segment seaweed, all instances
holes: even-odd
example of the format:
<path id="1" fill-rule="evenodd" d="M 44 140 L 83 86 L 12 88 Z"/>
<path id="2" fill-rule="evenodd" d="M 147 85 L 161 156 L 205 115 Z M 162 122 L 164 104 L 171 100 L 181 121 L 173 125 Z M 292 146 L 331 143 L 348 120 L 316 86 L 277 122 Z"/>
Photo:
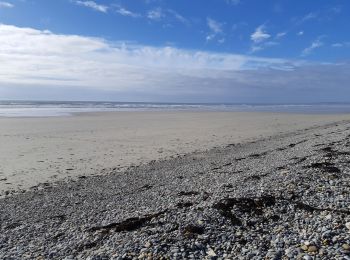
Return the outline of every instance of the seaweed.
<path id="1" fill-rule="evenodd" d="M 132 231 L 136 230 L 144 226 L 148 222 L 154 218 L 159 216 L 165 213 L 167 211 L 164 211 L 153 214 L 146 215 L 142 217 L 140 217 L 128 218 L 121 222 L 113 223 L 103 226 L 96 226 L 89 229 L 88 231 L 111 230 L 116 231 L 114 232 Z"/>
<path id="2" fill-rule="evenodd" d="M 190 237 L 194 237 L 194 236 L 203 234 L 205 229 L 204 228 L 203 226 L 195 225 L 188 225 L 184 227 L 182 231 L 185 236 Z"/>
<path id="3" fill-rule="evenodd" d="M 184 191 L 182 191 L 178 193 L 178 196 L 186 196 L 199 195 L 199 192 L 195 191 L 186 191 L 188 192 Z"/>

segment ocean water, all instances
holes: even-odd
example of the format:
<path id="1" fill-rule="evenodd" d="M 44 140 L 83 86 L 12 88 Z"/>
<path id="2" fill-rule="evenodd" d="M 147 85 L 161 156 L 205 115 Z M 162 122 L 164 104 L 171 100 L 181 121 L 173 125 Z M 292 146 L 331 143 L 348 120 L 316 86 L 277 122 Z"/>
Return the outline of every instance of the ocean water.
<path id="1" fill-rule="evenodd" d="M 154 103 L 132 102 L 105 102 L 71 101 L 67 102 L 57 101 L 0 101 L 0 117 L 41 117 L 64 116 L 70 116 L 75 114 L 73 113 L 95 112 L 122 111 L 224 111 L 253 112 L 274 112 L 297 113 L 314 113 L 319 114 L 346 113 L 350 113 L 350 103 L 329 103 L 307 104 L 239 104 L 217 103 Z"/>

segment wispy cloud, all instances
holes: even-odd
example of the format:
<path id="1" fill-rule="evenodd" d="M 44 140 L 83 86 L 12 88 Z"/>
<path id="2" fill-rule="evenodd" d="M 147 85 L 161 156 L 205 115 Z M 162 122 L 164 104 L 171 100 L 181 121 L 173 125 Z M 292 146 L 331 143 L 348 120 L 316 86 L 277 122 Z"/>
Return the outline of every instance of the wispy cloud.
<path id="1" fill-rule="evenodd" d="M 350 42 L 337 42 L 339 43 L 334 43 L 333 42 L 332 47 L 339 48 L 346 47 L 350 47 Z"/>
<path id="2" fill-rule="evenodd" d="M 96 2 L 92 1 L 82 1 L 79 0 L 75 1 L 76 4 L 90 8 L 91 8 L 95 10 L 100 12 L 107 13 L 107 12 L 109 8 L 109 7 L 105 5 L 97 4 Z"/>
<path id="3" fill-rule="evenodd" d="M 330 8 L 329 12 L 333 13 L 334 14 L 338 14 L 342 12 L 342 7 L 338 5 L 336 6 L 335 6 L 331 8 Z"/>
<path id="4" fill-rule="evenodd" d="M 241 0 L 225 0 L 226 2 L 226 3 L 234 5 L 237 5 L 241 3 Z"/>
<path id="5" fill-rule="evenodd" d="M 254 53 L 262 50 L 265 48 L 261 45 L 252 45 L 250 51 L 250 53 Z"/>
<path id="6" fill-rule="evenodd" d="M 178 21 L 184 24 L 188 25 L 190 24 L 189 20 L 174 10 L 170 9 L 166 10 Z"/>
<path id="7" fill-rule="evenodd" d="M 23 28 L 7 25 L 0 25 L 0 90 L 9 91 L 14 84 L 22 89 L 22 93 L 40 87 L 44 89 L 52 88 L 58 90 L 64 87 L 67 94 L 72 89 L 103 91 L 111 91 L 120 97 L 124 93 L 129 93 L 131 97 L 159 96 L 168 97 L 193 97 L 196 101 L 200 97 L 205 97 L 212 101 L 216 98 L 234 101 L 239 99 L 250 98 L 253 91 L 255 96 L 261 95 L 271 99 L 280 93 L 280 98 L 289 93 L 296 93 L 296 98 L 301 98 L 295 87 L 303 88 L 303 98 L 307 91 L 314 92 L 314 88 L 324 91 L 325 95 L 334 94 L 334 87 L 345 86 L 350 80 L 349 65 L 329 65 L 311 64 L 304 61 L 283 59 L 263 58 L 254 56 L 187 50 L 169 47 L 154 47 L 117 42 L 109 42 L 100 38 L 94 38 L 75 35 L 61 35 L 46 31 L 29 28 Z"/>
<path id="8" fill-rule="evenodd" d="M 151 20 L 154 21 L 159 22 L 161 21 L 165 22 L 164 26 L 167 27 L 171 27 L 173 22 L 179 22 L 183 24 L 188 25 L 190 24 L 190 21 L 176 11 L 172 9 L 163 9 L 160 7 L 158 7 L 148 11 L 146 17 Z"/>
<path id="9" fill-rule="evenodd" d="M 119 4 L 112 4 L 108 6 L 100 4 L 94 1 L 74 0 L 70 0 L 75 3 L 82 6 L 88 7 L 100 12 L 106 13 L 109 11 L 113 11 L 118 14 L 123 16 L 135 18 L 145 18 L 154 21 L 159 22 L 164 20 L 168 23 L 163 26 L 171 26 L 171 22 L 176 21 L 186 25 L 190 25 L 190 21 L 176 11 L 172 9 L 162 9 L 161 7 L 157 7 L 149 11 L 144 14 L 134 12 Z"/>
<path id="10" fill-rule="evenodd" d="M 307 21 L 312 20 L 318 18 L 319 14 L 318 12 L 311 12 L 307 14 L 299 20 L 299 24 L 301 24 Z"/>
<path id="11" fill-rule="evenodd" d="M 323 46 L 324 44 L 321 40 L 322 37 L 319 37 L 319 38 L 312 42 L 310 46 L 306 48 L 302 51 L 302 56 L 306 56 L 311 54 L 314 50 Z"/>
<path id="12" fill-rule="evenodd" d="M 272 37 L 271 36 L 270 34 L 266 32 L 266 28 L 265 25 L 260 25 L 260 26 L 256 28 L 256 30 L 252 33 L 250 37 L 252 42 L 252 45 L 250 51 L 252 53 L 256 53 L 254 52 L 260 51 L 268 47 L 274 46 L 279 44 L 278 42 L 274 41 L 266 41 L 268 40 Z M 280 38 L 284 36 L 283 34 L 280 34 L 278 38 L 276 35 L 275 39 Z"/>
<path id="13" fill-rule="evenodd" d="M 213 40 L 216 36 L 223 33 L 223 24 L 213 19 L 208 17 L 207 20 L 207 26 L 209 27 L 210 31 L 210 33 L 206 36 L 207 41 Z"/>
<path id="14" fill-rule="evenodd" d="M 142 15 L 138 13 L 133 12 L 119 5 L 115 5 L 113 6 L 115 10 L 118 14 L 119 14 L 123 16 L 126 16 L 136 18 L 141 17 Z"/>
<path id="15" fill-rule="evenodd" d="M 0 1 L 0 8 L 12 8 L 15 6 L 13 4 L 8 2 Z"/>
<path id="16" fill-rule="evenodd" d="M 301 36 L 304 35 L 304 31 L 299 31 L 298 33 L 297 31 L 297 36 Z"/>
<path id="17" fill-rule="evenodd" d="M 322 22 L 326 21 L 330 21 L 337 15 L 342 11 L 342 7 L 338 5 L 336 5 L 336 6 L 324 8 L 314 11 L 308 13 L 301 17 L 293 18 L 295 25 L 301 25 L 307 22 L 314 21 Z"/>
<path id="18" fill-rule="evenodd" d="M 285 37 L 287 34 L 287 32 L 279 32 L 281 33 L 277 33 L 275 37 L 275 39 L 279 39 Z"/>
<path id="19" fill-rule="evenodd" d="M 146 4 L 159 3 L 163 1 L 164 0 L 144 0 L 144 1 Z"/>
<path id="20" fill-rule="evenodd" d="M 270 38 L 271 36 L 271 35 L 267 33 L 265 29 L 265 25 L 260 25 L 260 26 L 256 28 L 255 32 L 251 34 L 251 40 L 255 43 L 259 43 L 264 41 Z"/>
<path id="21" fill-rule="evenodd" d="M 158 8 L 153 9 L 149 11 L 148 12 L 147 17 L 152 20 L 156 21 L 160 21 L 164 16 L 165 18 L 165 14 L 163 12 L 162 8 L 158 7 Z"/>
<path id="22" fill-rule="evenodd" d="M 207 24 L 211 31 L 216 34 L 221 33 L 222 33 L 222 23 L 220 23 L 214 20 L 215 19 L 207 18 Z"/>
<path id="23" fill-rule="evenodd" d="M 253 53 L 264 50 L 264 49 L 272 47 L 279 45 L 280 45 L 280 43 L 276 41 L 265 41 L 267 42 L 263 42 L 259 44 L 254 44 L 251 46 L 250 53 Z"/>

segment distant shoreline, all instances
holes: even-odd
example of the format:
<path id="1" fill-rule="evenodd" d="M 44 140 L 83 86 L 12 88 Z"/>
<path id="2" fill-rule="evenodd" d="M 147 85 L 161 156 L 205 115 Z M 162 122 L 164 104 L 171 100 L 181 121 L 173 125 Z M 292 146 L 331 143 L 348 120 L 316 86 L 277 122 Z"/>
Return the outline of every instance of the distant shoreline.
<path id="1" fill-rule="evenodd" d="M 197 112 L 201 111 L 208 112 L 267 112 L 305 114 L 341 114 L 350 113 L 350 103 L 326 103 L 304 104 L 264 104 L 244 103 L 240 104 L 218 103 L 175 103 L 119 102 L 90 102 L 86 101 L 82 102 L 78 101 L 74 102 L 62 101 L 0 101 L 0 117 L 50 117 L 71 116 L 77 113 L 115 112 L 131 111 L 135 111 L 139 112 L 143 111 L 148 112 L 163 111 L 168 112 L 175 111 L 179 112 L 184 111 Z"/>

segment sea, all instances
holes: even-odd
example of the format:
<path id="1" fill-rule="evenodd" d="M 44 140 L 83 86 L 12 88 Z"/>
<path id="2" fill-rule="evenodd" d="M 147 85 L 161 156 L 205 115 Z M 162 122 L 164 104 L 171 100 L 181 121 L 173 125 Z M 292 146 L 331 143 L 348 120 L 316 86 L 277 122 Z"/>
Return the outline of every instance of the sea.
<path id="1" fill-rule="evenodd" d="M 134 102 L 106 102 L 84 101 L 22 101 L 9 100 L 5 101 L 0 101 L 0 117 L 46 117 L 71 116 L 77 113 L 98 112 L 125 111 L 225 111 L 248 112 L 273 112 L 292 113 L 329 114 L 350 113 L 350 103 L 324 103 L 302 104 L 281 104 L 237 103 L 188 103 Z"/>

